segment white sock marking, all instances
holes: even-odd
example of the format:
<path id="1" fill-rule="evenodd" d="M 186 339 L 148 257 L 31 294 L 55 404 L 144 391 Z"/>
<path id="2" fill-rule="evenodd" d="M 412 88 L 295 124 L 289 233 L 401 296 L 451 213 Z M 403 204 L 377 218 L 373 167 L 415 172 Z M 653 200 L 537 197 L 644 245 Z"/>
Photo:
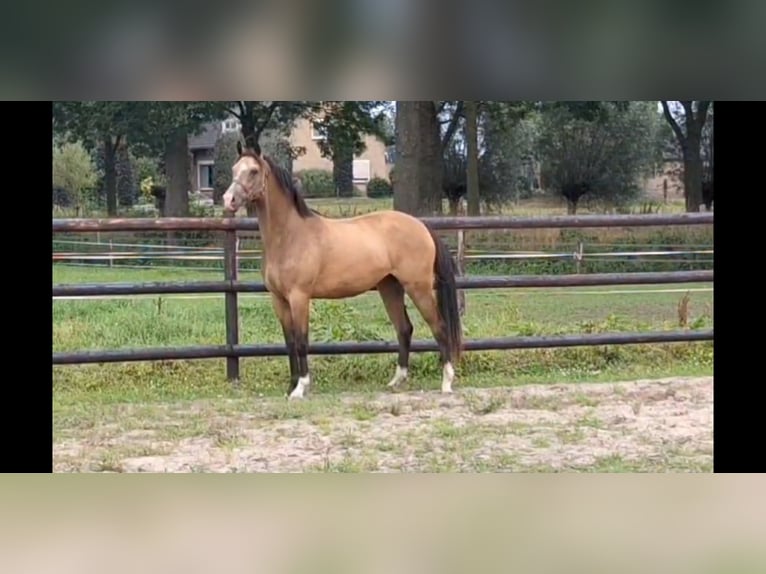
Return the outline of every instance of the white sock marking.
<path id="1" fill-rule="evenodd" d="M 310 375 L 306 375 L 305 377 L 300 377 L 294 390 L 290 393 L 289 398 L 291 399 L 304 397 L 304 393 L 310 384 Z"/>
<path id="2" fill-rule="evenodd" d="M 407 379 L 408 375 L 408 369 L 404 367 L 397 365 L 396 371 L 394 376 L 388 384 L 389 387 L 393 388 L 398 386 L 402 382 Z"/>
<path id="3" fill-rule="evenodd" d="M 443 368 L 442 389 L 442 393 L 452 393 L 452 383 L 454 379 L 454 369 L 451 363 L 447 362 Z"/>

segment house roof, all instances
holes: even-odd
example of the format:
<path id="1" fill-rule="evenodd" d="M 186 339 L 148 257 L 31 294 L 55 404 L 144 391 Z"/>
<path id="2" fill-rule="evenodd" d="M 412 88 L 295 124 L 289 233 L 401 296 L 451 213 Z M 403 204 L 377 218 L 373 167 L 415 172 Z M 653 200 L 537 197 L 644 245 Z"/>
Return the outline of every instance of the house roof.
<path id="1" fill-rule="evenodd" d="M 213 149 L 222 131 L 222 126 L 220 121 L 218 122 L 210 122 L 203 125 L 203 129 L 201 133 L 197 135 L 190 135 L 188 139 L 189 150 Z"/>

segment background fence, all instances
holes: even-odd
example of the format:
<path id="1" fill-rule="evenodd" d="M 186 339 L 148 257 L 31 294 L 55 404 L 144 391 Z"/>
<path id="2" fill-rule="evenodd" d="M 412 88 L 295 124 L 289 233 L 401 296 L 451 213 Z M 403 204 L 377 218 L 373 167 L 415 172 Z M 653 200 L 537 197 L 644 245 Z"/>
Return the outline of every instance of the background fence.
<path id="1" fill-rule="evenodd" d="M 264 283 L 238 280 L 239 258 L 237 231 L 258 231 L 258 220 L 249 218 L 163 218 L 159 219 L 53 219 L 53 234 L 64 233 L 211 231 L 223 233 L 222 247 L 205 249 L 164 246 L 155 249 L 182 259 L 190 256 L 223 259 L 224 280 L 205 281 L 55 285 L 52 290 L 53 298 L 159 294 L 224 293 L 226 340 L 225 345 L 61 352 L 53 353 L 53 365 L 133 361 L 216 358 L 226 358 L 228 379 L 239 379 L 239 357 L 286 356 L 286 348 L 280 344 L 243 345 L 239 343 L 238 293 L 267 293 Z M 524 218 L 500 216 L 465 217 L 432 217 L 422 219 L 436 230 L 464 230 L 619 227 L 713 225 L 713 213 L 694 214 L 557 216 Z M 645 272 L 504 276 L 468 276 L 457 279 L 459 289 L 480 289 L 617 285 L 663 284 L 713 281 L 713 270 Z M 466 351 L 564 347 L 613 344 L 633 344 L 712 340 L 714 332 L 710 329 L 624 333 L 585 334 L 543 337 L 512 337 L 466 340 Z M 375 342 L 310 343 L 309 354 L 393 353 L 398 350 L 397 342 Z M 569 257 L 575 262 L 577 271 L 584 255 L 581 248 L 579 254 L 505 253 L 488 254 L 497 258 L 544 256 Z M 413 341 L 412 352 L 438 351 L 436 342 Z M 83 253 L 54 253 L 54 260 L 88 259 Z M 140 254 L 115 251 L 111 244 L 111 258 L 135 256 Z M 658 256 L 659 251 L 648 251 L 642 256 Z M 603 257 L 616 255 L 593 253 L 588 257 Z M 108 254 L 96 253 L 95 258 L 110 258 Z M 713 250 L 692 250 L 711 255 Z M 678 257 L 676 250 L 667 252 Z"/>

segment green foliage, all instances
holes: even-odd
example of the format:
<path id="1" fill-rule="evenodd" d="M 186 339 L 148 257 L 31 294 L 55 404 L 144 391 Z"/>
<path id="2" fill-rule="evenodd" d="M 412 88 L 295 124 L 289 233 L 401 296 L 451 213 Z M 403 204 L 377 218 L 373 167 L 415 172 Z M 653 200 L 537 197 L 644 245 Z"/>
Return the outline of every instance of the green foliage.
<path id="1" fill-rule="evenodd" d="M 332 173 L 331 171 L 320 169 L 311 169 L 307 170 L 302 170 L 296 173 L 301 182 L 304 196 L 309 198 L 322 197 L 334 197 L 336 196 Z"/>
<path id="2" fill-rule="evenodd" d="M 528 102 L 485 102 L 480 120 L 484 141 L 484 151 L 479 161 L 481 198 L 490 207 L 496 207 L 511 200 L 525 199 L 531 196 L 537 186 L 535 168 L 537 161 L 536 144 L 539 133 L 539 113 L 530 107 Z"/>
<path id="3" fill-rule="evenodd" d="M 139 181 L 134 176 L 134 171 L 132 163 L 127 147 L 123 145 L 117 151 L 115 164 L 117 181 L 117 195 L 119 205 L 129 207 L 135 204 L 139 195 Z"/>
<path id="4" fill-rule="evenodd" d="M 443 167 L 442 188 L 444 195 L 449 201 L 451 205 L 455 206 L 460 199 L 467 194 L 467 158 L 462 148 L 454 144 L 449 145 L 444 154 L 443 161 Z"/>
<path id="5" fill-rule="evenodd" d="M 312 321 L 316 324 L 312 334 L 315 340 L 319 342 L 348 341 L 377 341 L 384 340 L 378 329 L 373 328 L 363 317 L 358 308 L 346 301 L 318 300 L 312 302 Z"/>
<path id="6" fill-rule="evenodd" d="M 334 187 L 340 196 L 350 197 L 354 193 L 353 174 L 353 158 L 364 152 L 366 148 L 364 137 L 368 133 L 376 136 L 385 143 L 390 134 L 383 108 L 384 101 L 320 101 L 315 103 L 309 116 L 315 130 L 325 134 L 326 138 L 316 141 L 322 156 L 332 160 Z"/>
<path id="7" fill-rule="evenodd" d="M 155 101 L 151 102 L 140 102 L 143 106 L 132 111 L 140 121 L 131 134 L 129 141 L 140 153 L 156 157 L 163 155 L 166 142 L 171 135 L 180 131 L 190 135 L 199 133 L 206 122 L 223 118 L 223 111 L 219 103 L 202 101 L 183 102 L 165 101 Z"/>
<path id="8" fill-rule="evenodd" d="M 391 197 L 393 193 L 393 189 L 391 184 L 387 179 L 381 178 L 376 176 L 376 177 L 371 178 L 367 185 L 367 196 L 372 198 Z"/>
<path id="9" fill-rule="evenodd" d="M 498 337 L 519 333 L 539 335 L 676 328 L 678 293 L 618 294 L 614 288 L 604 288 L 604 295 L 578 294 L 582 287 L 554 293 L 525 290 L 523 294 L 509 290 L 468 291 L 465 322 L 471 338 Z M 467 387 L 508 385 L 532 381 L 616 380 L 615 377 L 669 376 L 678 373 L 709 373 L 713 363 L 713 342 L 687 344 L 614 346 L 466 353 L 457 373 Z M 55 352 L 75 349 L 219 344 L 226 339 L 220 299 L 184 299 L 157 297 L 151 299 L 82 301 L 57 301 L 53 308 L 53 348 Z M 214 396 L 228 392 L 222 360 L 111 364 L 85 367 L 65 366 L 54 368 L 54 392 L 58 400 L 124 400 L 129 393 L 146 399 L 159 396 Z M 395 334 L 378 295 L 371 293 L 348 301 L 313 301 L 311 310 L 310 341 L 378 340 L 395 341 Z M 396 358 L 395 353 L 380 355 L 312 356 L 309 360 L 318 394 L 346 391 L 382 391 L 393 373 Z M 172 281 L 201 279 L 200 272 L 171 270 L 140 271 L 117 269 L 85 269 L 53 265 L 54 283 Z M 276 396 L 283 394 L 289 378 L 286 357 L 242 359 L 242 390 L 249 396 L 254 393 Z M 283 344 L 282 332 L 267 298 L 240 298 L 240 341 Z M 437 353 L 413 353 L 411 360 L 411 389 L 437 389 L 441 375 Z M 692 293 L 689 322 L 696 328 L 710 328 L 713 323 L 711 293 Z M 431 340 L 430 330 L 409 303 L 416 340 Z M 242 280 L 258 280 L 257 275 L 244 273 Z M 567 312 L 561 313 L 563 299 Z"/>
<path id="10" fill-rule="evenodd" d="M 259 143 L 262 135 L 268 132 L 273 132 L 282 136 L 287 136 L 295 121 L 302 117 L 306 117 L 311 114 L 317 102 L 301 101 L 228 101 L 216 103 L 222 113 L 232 115 L 240 121 L 242 134 L 245 144 L 249 146 Z M 299 153 L 299 149 L 291 149 L 291 153 Z"/>
<path id="11" fill-rule="evenodd" d="M 88 150 L 99 148 L 104 155 L 102 163 L 105 170 L 115 169 L 116 153 L 127 141 L 139 155 L 158 157 L 162 153 L 170 137 L 182 133 L 194 133 L 201 128 L 204 122 L 221 116 L 223 112 L 219 102 L 174 102 L 152 101 L 114 102 L 85 101 L 81 102 L 54 102 L 53 107 L 53 123 L 55 131 L 62 134 L 70 141 L 81 140 Z M 116 214 L 117 188 L 106 189 L 108 211 L 112 215 Z M 184 193 L 179 182 L 173 182 L 168 191 L 172 194 Z"/>
<path id="12" fill-rule="evenodd" d="M 385 143 L 389 143 L 390 133 L 390 124 L 382 110 L 384 102 L 378 101 L 320 101 L 314 106 L 310 119 L 314 124 L 316 129 L 326 134 L 326 139 L 316 141 L 324 158 L 334 159 L 338 151 L 350 149 L 356 155 L 363 153 L 366 148 L 363 138 L 364 134 L 371 134 L 378 137 Z"/>
<path id="13" fill-rule="evenodd" d="M 129 155 L 130 155 L 134 178 L 139 184 L 147 179 L 151 179 L 152 183 L 159 184 L 164 184 L 160 169 L 156 158 L 148 156 L 135 155 L 131 149 Z"/>
<path id="14" fill-rule="evenodd" d="M 62 190 L 58 193 L 54 193 L 54 204 L 62 206 L 73 205 L 80 207 L 92 197 L 98 177 L 93 159 L 80 142 L 64 143 L 53 147 L 52 168 L 52 182 L 54 189 Z"/>
<path id="15" fill-rule="evenodd" d="M 53 102 L 53 119 L 54 131 L 60 134 L 68 141 L 81 141 L 86 149 L 92 150 L 101 145 L 104 137 L 108 137 L 119 140 L 127 136 L 129 138 L 143 130 L 143 124 L 145 117 L 144 111 L 149 102 L 136 101 L 132 102 L 108 101 L 70 101 L 70 102 Z"/>
<path id="16" fill-rule="evenodd" d="M 593 199 L 611 204 L 622 204 L 638 196 L 640 177 L 650 170 L 656 155 L 654 148 L 657 142 L 657 132 L 659 128 L 656 111 L 651 102 L 631 102 L 629 106 L 611 104 L 604 101 L 594 107 L 585 106 L 583 102 L 575 106 L 553 105 L 545 110 L 541 118 L 539 152 L 546 169 L 547 185 L 551 193 L 562 194 L 567 186 L 585 184 L 588 193 Z M 575 205 L 579 196 L 572 198 Z"/>

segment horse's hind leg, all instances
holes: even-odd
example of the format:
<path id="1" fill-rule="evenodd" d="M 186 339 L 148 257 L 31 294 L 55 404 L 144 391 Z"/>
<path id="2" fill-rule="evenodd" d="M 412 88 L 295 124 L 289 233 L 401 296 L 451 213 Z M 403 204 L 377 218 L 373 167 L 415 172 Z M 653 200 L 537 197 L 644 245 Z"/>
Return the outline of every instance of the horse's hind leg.
<path id="1" fill-rule="evenodd" d="M 443 373 L 441 387 L 442 393 L 451 393 L 455 374 L 444 324 L 439 315 L 437 300 L 434 293 L 432 281 L 407 284 L 406 291 L 430 328 L 439 348 Z"/>
<path id="2" fill-rule="evenodd" d="M 408 378 L 409 357 L 413 326 L 407 314 L 404 297 L 404 289 L 397 279 L 390 275 L 380 282 L 377 287 L 389 318 L 396 330 L 399 347 L 397 366 L 395 375 L 387 385 L 392 388 L 396 388 Z"/>
<path id="3" fill-rule="evenodd" d="M 296 383 L 289 394 L 289 399 L 303 398 L 310 385 L 310 376 L 307 357 L 308 347 L 310 299 L 303 293 L 295 291 L 288 296 L 292 323 L 293 343 L 295 350 L 295 357 L 297 362 L 298 378 Z"/>

